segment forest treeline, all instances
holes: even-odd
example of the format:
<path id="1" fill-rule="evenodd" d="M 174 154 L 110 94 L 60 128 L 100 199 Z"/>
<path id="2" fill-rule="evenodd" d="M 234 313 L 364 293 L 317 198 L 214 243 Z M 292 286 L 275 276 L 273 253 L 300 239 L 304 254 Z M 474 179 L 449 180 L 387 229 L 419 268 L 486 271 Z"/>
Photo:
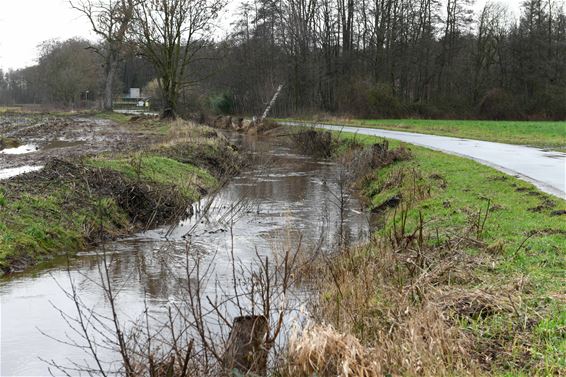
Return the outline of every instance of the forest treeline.
<path id="1" fill-rule="evenodd" d="M 245 114 L 260 114 L 280 84 L 286 85 L 273 110 L 276 115 L 283 116 L 325 113 L 361 117 L 444 117 L 500 119 L 566 119 L 566 15 L 563 0 L 529 0 L 522 2 L 520 16 L 516 17 L 502 4 L 489 1 L 481 11 L 474 12 L 473 0 L 252 0 L 242 3 L 231 31 L 226 37 L 201 46 L 185 74 L 188 85 L 180 88 L 179 110 L 188 112 L 209 111 Z M 85 99 L 87 89 L 94 100 L 102 90 L 98 79 L 102 65 L 85 40 L 46 43 L 41 47 L 38 65 L 0 75 L 0 103 L 73 103 Z M 146 92 L 157 98 L 153 67 L 133 47 L 121 62 L 115 91 L 130 87 L 147 87 Z"/>

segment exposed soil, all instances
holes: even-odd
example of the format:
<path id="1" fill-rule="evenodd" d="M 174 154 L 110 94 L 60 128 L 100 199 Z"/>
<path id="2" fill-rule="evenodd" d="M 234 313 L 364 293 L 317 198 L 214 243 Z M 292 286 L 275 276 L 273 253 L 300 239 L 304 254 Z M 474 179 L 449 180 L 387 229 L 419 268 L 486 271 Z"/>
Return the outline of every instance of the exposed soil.
<path id="1" fill-rule="evenodd" d="M 78 156 L 91 155 L 109 151 L 115 151 L 126 152 L 133 149 L 138 149 L 158 141 L 161 136 L 135 123 L 119 124 L 113 121 L 91 117 L 64 117 L 45 115 L 15 113 L 0 115 L 0 134 L 2 139 L 16 140 L 19 145 L 28 145 L 33 146 L 32 150 L 16 154 L 1 153 L 9 145 L 0 145 L 0 169 L 15 168 L 23 166 L 43 166 L 52 158 L 70 158 Z"/>

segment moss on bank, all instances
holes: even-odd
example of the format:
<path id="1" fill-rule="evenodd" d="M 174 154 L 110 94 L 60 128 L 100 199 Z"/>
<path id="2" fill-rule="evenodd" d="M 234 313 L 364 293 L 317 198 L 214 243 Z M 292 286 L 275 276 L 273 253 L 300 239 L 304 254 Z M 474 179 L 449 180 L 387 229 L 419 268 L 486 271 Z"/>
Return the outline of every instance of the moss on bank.
<path id="1" fill-rule="evenodd" d="M 52 160 L 41 170 L 0 182 L 0 269 L 3 273 L 23 269 L 31 265 L 59 254 L 73 253 L 106 239 L 119 237 L 137 230 L 173 221 L 185 215 L 191 204 L 204 194 L 216 188 L 224 178 L 234 173 L 238 163 L 238 156 L 226 140 L 208 128 L 179 121 L 174 124 L 158 124 L 151 127 L 184 130 L 185 138 L 166 138 L 162 144 L 155 145 L 146 151 L 133 152 L 126 155 L 115 153 L 85 158 L 75 161 Z M 203 150 L 207 150 L 206 158 L 200 158 Z"/>

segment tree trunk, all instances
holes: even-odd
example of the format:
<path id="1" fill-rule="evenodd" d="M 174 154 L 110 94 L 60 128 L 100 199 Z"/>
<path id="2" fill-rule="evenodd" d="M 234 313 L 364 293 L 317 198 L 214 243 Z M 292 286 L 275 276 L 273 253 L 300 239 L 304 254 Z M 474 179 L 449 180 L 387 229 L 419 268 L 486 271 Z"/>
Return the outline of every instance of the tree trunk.
<path id="1" fill-rule="evenodd" d="M 175 102 L 174 101 L 170 99 L 164 98 L 164 100 L 162 110 L 161 119 L 174 120 L 177 118 Z"/>
<path id="2" fill-rule="evenodd" d="M 173 85 L 167 77 L 163 79 L 159 80 L 159 85 L 161 89 L 162 97 L 162 106 L 161 119 L 173 120 L 176 119 L 177 101 L 177 94 Z"/>
<path id="3" fill-rule="evenodd" d="M 231 375 L 235 369 L 242 375 L 248 375 L 263 376 L 266 374 L 268 350 L 265 343 L 265 339 L 268 329 L 268 324 L 267 320 L 264 316 L 252 315 L 235 317 L 234 322 L 223 357 L 223 364 L 225 371 Z"/>
<path id="4" fill-rule="evenodd" d="M 113 85 L 117 62 L 110 57 L 106 68 L 106 76 L 104 93 L 103 106 L 104 111 L 113 111 Z"/>
<path id="5" fill-rule="evenodd" d="M 176 113 L 173 107 L 171 106 L 165 106 L 162 111 L 161 118 L 161 119 L 168 120 L 175 120 L 177 116 L 176 117 Z"/>

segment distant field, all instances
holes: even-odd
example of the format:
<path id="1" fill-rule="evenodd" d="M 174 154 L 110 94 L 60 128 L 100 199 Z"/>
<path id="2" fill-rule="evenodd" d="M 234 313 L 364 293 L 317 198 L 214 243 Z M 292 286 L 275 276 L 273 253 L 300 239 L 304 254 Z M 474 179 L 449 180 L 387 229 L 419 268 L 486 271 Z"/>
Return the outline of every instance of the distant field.
<path id="1" fill-rule="evenodd" d="M 528 145 L 555 150 L 566 151 L 566 121 L 491 121 L 469 120 L 433 120 L 411 119 L 384 119 L 372 120 L 350 119 L 334 119 L 321 121 L 332 124 L 343 124 L 419 133 L 440 135 L 515 144 Z"/>

